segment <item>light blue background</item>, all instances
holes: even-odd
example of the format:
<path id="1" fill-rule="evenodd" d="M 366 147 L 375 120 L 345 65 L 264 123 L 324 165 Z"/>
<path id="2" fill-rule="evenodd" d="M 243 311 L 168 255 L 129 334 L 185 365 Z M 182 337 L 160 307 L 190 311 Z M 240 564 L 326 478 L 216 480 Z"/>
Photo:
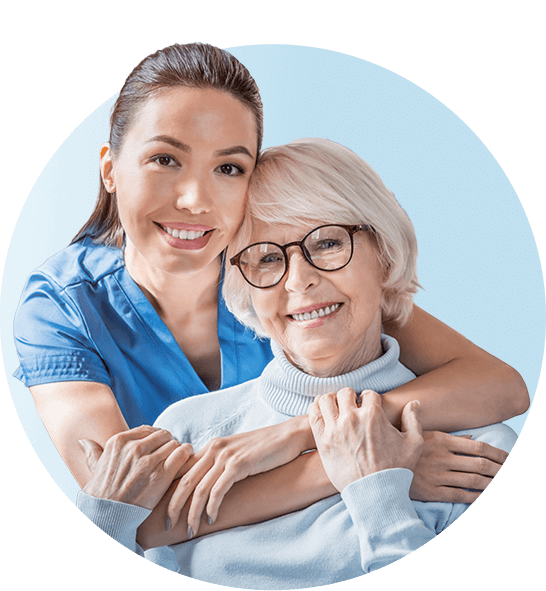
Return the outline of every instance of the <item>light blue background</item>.
<path id="1" fill-rule="evenodd" d="M 280 144 L 301 137 L 326 137 L 351 148 L 375 168 L 413 220 L 419 243 L 419 281 L 426 288 L 415 297 L 419 305 L 519 371 L 533 396 L 538 382 L 543 353 L 545 320 L 544 287 L 538 254 L 529 224 L 516 194 L 498 164 L 474 133 L 451 111 L 419 87 L 389 71 L 362 60 L 334 52 L 303 47 L 266 45 L 241 47 L 230 50 L 249 68 L 259 85 L 265 108 L 265 146 Z M 0 324 L 5 368 L 17 411 L 29 438 L 44 465 L 61 488 L 74 502 L 78 487 L 53 446 L 35 410 L 29 391 L 10 374 L 18 367 L 12 332 L 13 318 L 24 283 L 30 272 L 48 257 L 65 247 L 90 214 L 98 191 L 99 147 L 108 137 L 108 120 L 113 97 L 88 117 L 63 143 L 38 179 L 22 211 L 13 236 L 5 266 L 1 303 Z M 525 416 L 507 421 L 519 434 Z"/>

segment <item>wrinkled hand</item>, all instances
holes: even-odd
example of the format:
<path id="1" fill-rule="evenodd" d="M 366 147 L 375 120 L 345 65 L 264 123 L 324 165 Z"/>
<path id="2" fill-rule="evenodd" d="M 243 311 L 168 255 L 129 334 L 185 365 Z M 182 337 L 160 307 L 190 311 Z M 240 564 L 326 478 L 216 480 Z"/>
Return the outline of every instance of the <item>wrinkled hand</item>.
<path id="1" fill-rule="evenodd" d="M 291 426 L 298 419 L 292 419 L 283 423 L 249 432 L 213 439 L 202 449 L 197 452 L 183 469 L 184 474 L 170 500 L 167 512 L 170 527 L 174 527 L 179 519 L 181 511 L 191 494 L 193 494 L 188 515 L 188 534 L 190 538 L 197 534 L 202 514 L 205 510 L 210 524 L 216 520 L 222 501 L 233 484 L 252 475 L 268 471 L 289 462 L 305 451 L 306 447 L 301 445 L 297 437 L 291 437 Z"/>
<path id="2" fill-rule="evenodd" d="M 311 406 L 309 416 L 310 423 L 324 468 L 334 487 L 340 492 L 349 484 L 367 475 L 390 468 L 401 468 L 414 469 L 422 452 L 424 444 L 418 413 L 419 404 L 415 401 L 408 403 L 402 412 L 402 430 L 398 431 L 389 421 L 382 408 L 380 395 L 370 390 L 362 392 L 360 408 L 358 405 L 355 390 L 345 387 L 336 394 L 329 394 L 317 397 Z"/>
<path id="3" fill-rule="evenodd" d="M 484 442 L 472 440 L 469 436 L 456 436 L 436 431 L 424 432 L 425 447 L 414 472 L 414 477 L 410 492 L 410 498 L 419 501 L 435 501 L 457 503 L 472 503 L 488 485 L 501 467 L 508 455 L 505 451 L 494 447 Z"/>
<path id="4" fill-rule="evenodd" d="M 99 498 L 127 503 L 149 509 L 153 509 L 168 489 L 176 475 L 194 451 L 189 443 L 181 445 L 168 431 L 145 425 L 115 435 L 108 440 L 103 450 L 99 444 L 90 440 L 81 440 L 80 445 L 86 456 L 87 465 L 93 475 L 83 490 L 87 494 Z"/>

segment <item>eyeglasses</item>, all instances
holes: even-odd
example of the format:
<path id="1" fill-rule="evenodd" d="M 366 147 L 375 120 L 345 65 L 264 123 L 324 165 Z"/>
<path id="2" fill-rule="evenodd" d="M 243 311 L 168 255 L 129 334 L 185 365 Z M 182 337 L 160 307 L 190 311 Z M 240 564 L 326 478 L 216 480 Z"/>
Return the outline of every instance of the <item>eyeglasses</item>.
<path id="1" fill-rule="evenodd" d="M 300 247 L 304 257 L 313 267 L 322 271 L 334 271 L 339 270 L 348 265 L 353 255 L 354 248 L 353 235 L 359 231 L 374 230 L 368 225 L 323 225 L 308 232 L 301 241 L 294 241 L 281 246 L 272 242 L 263 242 L 255 243 L 247 247 L 230 259 L 230 263 L 238 267 L 245 280 L 255 288 L 264 289 L 277 285 L 287 273 L 289 266 L 288 248 L 294 246 Z"/>

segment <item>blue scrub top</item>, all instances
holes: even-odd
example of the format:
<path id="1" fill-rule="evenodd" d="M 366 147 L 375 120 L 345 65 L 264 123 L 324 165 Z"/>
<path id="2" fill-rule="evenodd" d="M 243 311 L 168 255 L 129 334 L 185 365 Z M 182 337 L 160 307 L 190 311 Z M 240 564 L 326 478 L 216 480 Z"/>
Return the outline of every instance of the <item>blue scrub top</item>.
<path id="1" fill-rule="evenodd" d="M 196 373 L 167 327 L 129 274 L 124 264 L 122 251 L 85 241 L 70 246 L 52 257 L 31 275 L 24 290 L 14 323 L 15 341 L 21 365 L 13 375 L 27 386 L 66 381 L 88 381 L 104 383 L 111 388 L 129 427 L 153 423 L 164 409 L 179 400 L 209 391 Z M 269 341 L 256 338 L 253 332 L 241 325 L 227 309 L 219 292 L 218 303 L 218 334 L 221 352 L 221 388 L 227 388 L 259 376 L 272 357 Z"/>

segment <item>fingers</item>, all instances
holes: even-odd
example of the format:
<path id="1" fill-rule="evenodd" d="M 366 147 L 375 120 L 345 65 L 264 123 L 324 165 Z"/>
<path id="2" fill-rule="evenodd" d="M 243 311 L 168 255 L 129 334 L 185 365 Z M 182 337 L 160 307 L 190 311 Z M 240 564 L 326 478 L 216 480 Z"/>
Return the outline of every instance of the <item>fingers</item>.
<path id="1" fill-rule="evenodd" d="M 482 457 L 467 456 L 451 455 L 449 458 L 449 470 L 456 472 L 464 472 L 478 474 L 492 478 L 497 474 L 502 465 Z"/>
<path id="2" fill-rule="evenodd" d="M 351 388 L 342 388 L 337 394 L 337 403 L 339 408 L 340 414 L 346 413 L 357 408 L 357 396 L 355 390 Z"/>
<path id="3" fill-rule="evenodd" d="M 217 519 L 219 510 L 225 496 L 235 482 L 233 478 L 226 472 L 224 472 L 210 491 L 209 500 L 207 504 L 206 511 L 210 524 L 214 523 Z"/>
<path id="4" fill-rule="evenodd" d="M 320 413 L 323 419 L 326 423 L 334 421 L 339 417 L 339 411 L 336 394 L 334 393 L 320 395 L 316 400 L 319 407 Z"/>
<path id="5" fill-rule="evenodd" d="M 182 465 L 186 463 L 193 453 L 193 447 L 188 443 L 180 444 L 175 440 L 164 445 L 159 451 L 163 450 L 163 453 L 166 453 L 164 467 L 166 473 L 174 478 L 176 474 L 180 469 Z M 169 446 L 172 448 L 174 444 L 174 449 L 169 452 Z"/>
<path id="6" fill-rule="evenodd" d="M 418 400 L 414 400 L 414 401 L 407 403 L 402 412 L 401 421 L 401 431 L 409 435 L 414 435 L 422 438 L 422 427 L 419 415 L 420 404 Z"/>
<path id="7" fill-rule="evenodd" d="M 493 477 L 488 477 L 477 473 L 459 472 L 447 472 L 443 479 L 443 484 L 449 487 L 452 487 L 477 491 L 484 491 L 487 486 L 491 483 Z"/>
<path id="8" fill-rule="evenodd" d="M 471 504 L 479 497 L 481 493 L 480 491 L 466 490 L 461 488 L 457 488 L 445 486 L 446 487 L 438 487 L 435 491 L 434 498 L 431 498 L 432 501 L 455 503 Z"/>
<path id="9" fill-rule="evenodd" d="M 361 393 L 360 400 L 354 389 L 346 387 L 341 389 L 338 393 L 332 393 L 321 395 L 316 397 L 309 410 L 309 416 L 311 424 L 318 422 L 321 423 L 336 421 L 340 415 L 350 412 L 362 407 L 371 406 L 377 406 L 382 408 L 381 398 L 379 394 L 371 390 L 366 390 Z"/>
<path id="10" fill-rule="evenodd" d="M 198 462 L 180 479 L 172 496 L 169 502 L 167 510 L 167 514 L 170 521 L 171 527 L 174 527 L 178 522 L 182 510 L 189 497 L 196 488 L 213 465 L 213 461 L 205 457 Z"/>
<path id="11" fill-rule="evenodd" d="M 200 525 L 201 517 L 209 499 L 210 492 L 224 472 L 224 467 L 220 465 L 215 467 L 208 472 L 195 489 L 188 514 L 188 538 L 190 539 L 198 533 Z M 228 488 L 234 483 L 232 481 Z"/>
<path id="12" fill-rule="evenodd" d="M 508 453 L 503 450 L 490 445 L 482 441 L 468 439 L 464 436 L 450 436 L 446 441 L 446 447 L 452 452 L 467 455 L 483 457 L 502 465 L 508 456 Z"/>
<path id="13" fill-rule="evenodd" d="M 96 442 L 91 440 L 86 439 L 78 440 L 78 443 L 82 449 L 82 450 L 85 455 L 86 463 L 89 470 L 93 475 L 96 465 L 100 458 L 103 452 L 103 448 Z"/>

